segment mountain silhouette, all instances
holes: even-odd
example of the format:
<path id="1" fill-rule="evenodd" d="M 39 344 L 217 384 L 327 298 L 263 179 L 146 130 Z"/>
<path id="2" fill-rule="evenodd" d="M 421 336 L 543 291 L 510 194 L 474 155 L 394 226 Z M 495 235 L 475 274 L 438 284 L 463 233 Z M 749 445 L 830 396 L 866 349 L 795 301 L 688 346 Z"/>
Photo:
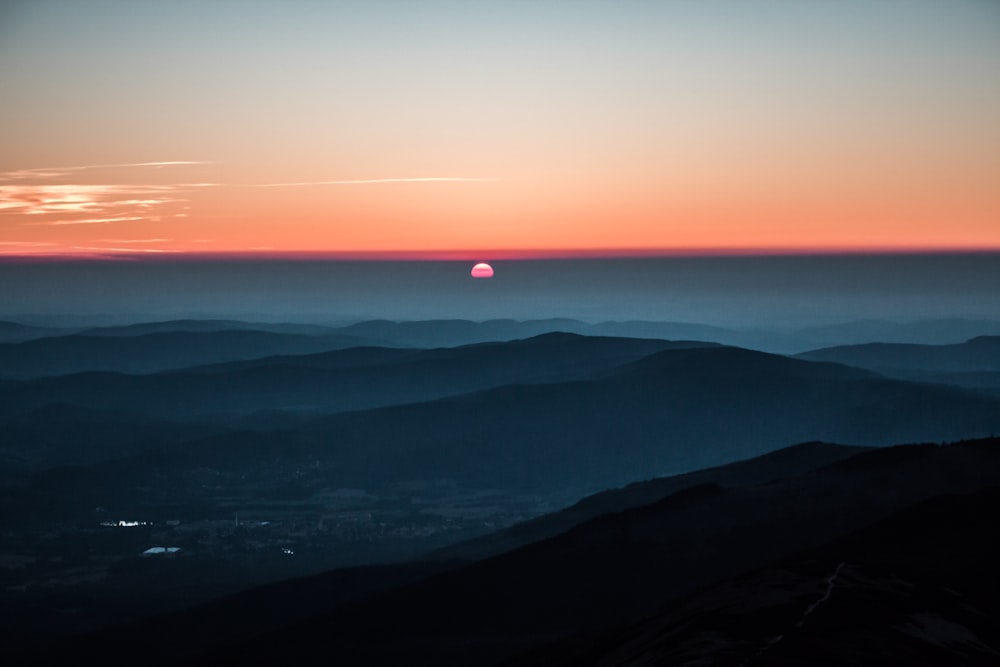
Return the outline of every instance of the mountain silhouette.
<path id="1" fill-rule="evenodd" d="M 77 334 L 0 344 L 0 378 L 34 378 L 96 370 L 141 373 L 240 359 L 256 358 L 278 354 L 318 352 L 367 344 L 366 340 L 344 336 L 311 336 L 299 334 L 285 334 L 248 330 L 224 330 L 226 331 L 152 333 L 133 336 L 117 336 Z"/>
<path id="2" fill-rule="evenodd" d="M 15 343 L 50 336 L 64 335 L 73 332 L 62 329 L 26 325 L 17 322 L 0 320 L 0 344 L 5 343 Z"/>
<path id="3" fill-rule="evenodd" d="M 703 343 L 592 337 L 554 333 L 520 341 L 480 344 L 422 351 L 396 348 L 356 347 L 313 354 L 272 356 L 140 376 L 103 372 L 82 373 L 21 382 L 0 381 L 1 413 L 27 409 L 51 403 L 65 403 L 96 409 L 125 409 L 163 418 L 192 419 L 251 413 L 260 409 L 328 413 L 421 401 L 510 384 L 537 383 L 576 379 L 632 361 L 663 349 L 711 345 Z M 167 334 L 146 334 L 130 340 L 146 342 L 148 337 Z M 324 339 L 307 339 L 319 345 Z"/>
<path id="4" fill-rule="evenodd" d="M 945 345 L 930 345 L 891 343 L 875 343 L 819 349 L 795 355 L 799 358 L 817 361 L 828 361 L 875 370 L 891 375 L 938 372 L 980 372 L 985 371 L 1000 372 L 1000 336 L 980 336 L 961 343 Z"/>
<path id="5" fill-rule="evenodd" d="M 118 462 L 114 474 L 142 479 L 150 489 L 171 485 L 191 467 L 207 466 L 238 476 L 278 459 L 290 466 L 306 466 L 311 484 L 385 489 L 407 481 L 451 479 L 463 486 L 583 495 L 638 480 L 712 466 L 773 451 L 775 445 L 818 440 L 872 445 L 978 437 L 1000 430 L 1000 399 L 951 387 L 903 382 L 835 364 L 810 362 L 734 348 L 709 347 L 664 350 L 589 380 L 506 386 L 428 402 L 343 413 L 317 419 L 292 429 L 221 434 L 159 452 L 156 456 Z"/>
<path id="6" fill-rule="evenodd" d="M 198 333 L 240 330 L 249 330 L 273 333 L 316 336 L 335 335 L 341 333 L 334 327 L 312 324 L 252 322 L 227 319 L 178 319 L 120 325 L 114 325 L 89 328 L 79 332 L 86 335 L 97 336 L 128 337 L 154 333 L 174 333 L 179 332 Z"/>
<path id="7" fill-rule="evenodd" d="M 694 594 L 632 627 L 555 643 L 505 664 L 517 666 L 691 664 L 707 660 L 716 665 L 846 665 L 850 664 L 995 665 L 1000 657 L 1000 590 L 994 570 L 999 554 L 992 524 L 1000 506 L 1000 486 L 967 494 L 946 494 L 917 503 L 851 535 Z"/>
<path id="8" fill-rule="evenodd" d="M 686 489 L 703 486 L 749 487 L 805 473 L 828 464 L 854 455 L 867 448 L 818 442 L 811 442 L 791 446 L 753 458 L 679 475 L 632 483 L 620 488 L 606 490 L 584 498 L 571 506 L 471 540 L 451 545 L 427 555 L 428 560 L 476 560 L 500 554 L 531 543 L 554 537 L 577 525 L 600 516 L 645 505 Z"/>

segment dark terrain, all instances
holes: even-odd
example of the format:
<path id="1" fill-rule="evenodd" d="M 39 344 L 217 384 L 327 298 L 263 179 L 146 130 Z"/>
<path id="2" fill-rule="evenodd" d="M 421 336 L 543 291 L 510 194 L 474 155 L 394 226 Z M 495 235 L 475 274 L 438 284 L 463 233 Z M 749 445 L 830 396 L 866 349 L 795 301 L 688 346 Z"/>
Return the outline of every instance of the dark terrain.
<path id="1" fill-rule="evenodd" d="M 1000 440 L 988 439 L 945 446 L 911 445 L 856 453 L 840 448 L 840 460 L 759 484 L 784 463 L 802 462 L 811 451 L 828 460 L 832 451 L 818 444 L 699 474 L 692 485 L 637 508 L 621 497 L 621 508 L 584 521 L 559 534 L 475 563 L 437 560 L 392 567 L 336 572 L 252 591 L 187 612 L 141 622 L 67 645 L 75 657 L 94 654 L 105 660 L 241 664 L 254 661 L 326 664 L 333 655 L 339 664 L 553 664 L 639 664 L 651 654 L 674 665 L 711 654 L 726 664 L 794 664 L 796 660 L 836 665 L 873 656 L 905 656 L 918 664 L 988 664 L 997 651 L 993 517 L 1000 499 Z M 165 635 L 184 638 L 147 657 L 146 648 Z M 884 619 L 891 634 L 872 630 L 872 619 Z M 850 640 L 828 655 L 838 635 Z M 712 479 L 747 482 L 731 486 L 702 480 Z"/>
<path id="2" fill-rule="evenodd" d="M 573 320 L 373 322 L 337 326 L 179 320 L 97 328 L 59 329 L 0 322 L 0 580 L 5 642 L 18 658 L 55 662 L 71 654 L 109 662 L 308 662 L 320 654 L 341 664 L 579 664 L 632 664 L 644 655 L 693 657 L 700 651 L 754 664 L 808 655 L 807 633 L 767 644 L 832 575 L 824 569 L 852 538 L 873 546 L 873 570 L 860 555 L 836 571 L 857 584 L 893 553 L 870 526 L 927 511 L 931 524 L 960 505 L 995 502 L 989 490 L 1000 483 L 995 433 L 1000 432 L 1000 395 L 989 379 L 1000 370 L 997 337 L 973 337 L 966 343 L 837 347 L 790 357 L 727 345 L 735 332 L 701 325 L 646 322 L 587 324 Z M 749 610 L 769 587 L 783 590 L 773 624 L 757 611 L 747 637 L 731 635 L 741 618 L 693 610 L 699 623 L 688 628 L 685 612 L 730 594 Z M 943 606 L 897 618 L 936 631 L 960 625 L 993 651 L 986 628 Z M 937 574 L 896 554 L 916 589 L 965 591 L 944 554 Z M 933 342 L 978 323 L 951 321 L 884 329 Z M 883 325 L 859 323 L 807 334 L 847 343 Z M 858 584 L 849 590 L 871 597 L 886 586 Z M 962 656 L 945 640 L 940 658 Z M 975 525 L 961 513 L 953 529 Z M 743 340 L 768 333 L 742 331 Z"/>

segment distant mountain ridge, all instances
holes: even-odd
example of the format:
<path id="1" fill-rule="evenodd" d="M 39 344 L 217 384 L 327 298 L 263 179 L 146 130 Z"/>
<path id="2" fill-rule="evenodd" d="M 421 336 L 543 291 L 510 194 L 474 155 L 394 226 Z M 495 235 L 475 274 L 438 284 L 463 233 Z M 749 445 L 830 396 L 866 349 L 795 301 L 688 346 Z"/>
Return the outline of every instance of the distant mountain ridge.
<path id="1" fill-rule="evenodd" d="M 580 379 L 661 350 L 712 345 L 703 343 L 578 336 L 574 334 L 551 333 L 524 340 L 428 350 L 358 347 L 307 354 L 275 356 L 194 367 L 186 370 L 136 376 L 101 372 L 85 373 L 20 382 L 0 381 L 1 414 L 51 403 L 67 403 L 97 409 L 126 409 L 161 417 L 196 419 L 214 415 L 244 414 L 263 409 L 307 410 L 320 414 L 429 400 L 509 384 L 523 384 Z M 145 343 L 149 337 L 169 334 L 143 334 L 134 340 Z M 328 338 L 319 338 L 311 344 L 328 345 Z M 227 342 L 230 334 L 218 334 Z M 217 334 L 191 334 L 198 337 Z"/>
<path id="2" fill-rule="evenodd" d="M 818 349 L 794 355 L 798 358 L 821 361 L 828 361 L 877 370 L 919 372 L 949 372 L 1000 371 L 1000 336 L 978 336 L 962 343 L 942 345 L 934 345 L 891 343 L 874 343 Z"/>
<path id="3" fill-rule="evenodd" d="M 895 343 L 910 343 L 932 345 L 956 344 L 981 335 L 1000 336 L 1000 321 L 980 318 L 936 318 L 905 322 L 871 319 L 817 326 L 800 327 L 796 331 L 797 335 L 816 342 L 815 347 L 876 342 Z"/>
<path id="4" fill-rule="evenodd" d="M 0 378 L 33 378 L 90 371 L 113 371 L 142 373 L 286 353 L 311 353 L 370 344 L 367 340 L 339 335 L 319 336 L 284 334 L 250 330 L 222 330 L 197 332 L 174 331 L 125 336 L 73 334 L 65 336 L 42 338 L 16 343 L 0 344 Z"/>
<path id="5" fill-rule="evenodd" d="M 81 333 L 88 335 L 127 337 L 149 333 L 248 330 L 307 335 L 339 335 L 361 337 L 376 345 L 415 347 L 447 347 L 482 342 L 513 340 L 555 331 L 562 331 L 587 335 L 669 339 L 702 340 L 778 353 L 791 354 L 830 346 L 863 344 L 877 341 L 887 343 L 954 344 L 979 335 L 1000 335 L 1000 321 L 985 319 L 934 319 L 900 322 L 881 320 L 859 320 L 819 326 L 791 326 L 725 325 L 678 321 L 632 320 L 589 322 L 568 318 L 517 320 L 510 319 L 476 320 L 446 319 L 424 320 L 368 320 L 347 324 L 299 323 L 225 319 L 193 319 L 189 318 L 94 327 L 83 323 L 70 328 L 53 328 L 20 324 L 13 322 L 0 323 L 0 343 Z"/>
<path id="6" fill-rule="evenodd" d="M 65 335 L 73 332 L 60 329 L 27 325 L 16 322 L 0 320 L 0 343 L 16 343 L 42 337 L 60 335 Z"/>
<path id="7" fill-rule="evenodd" d="M 991 390 L 1000 396 L 1000 336 L 978 336 L 961 343 L 938 345 L 894 343 L 873 343 L 817 349 L 796 355 L 797 358 L 821 361 L 829 361 L 872 370 L 893 377 L 910 380 L 951 384 L 970 388 Z"/>
<path id="8" fill-rule="evenodd" d="M 821 440 L 880 445 L 902 442 L 978 437 L 1000 430 L 1000 400 L 959 389 L 889 380 L 861 370 L 726 347 L 697 347 L 663 350 L 612 373 L 602 372 L 595 379 L 505 386 L 444 399 L 339 414 L 318 419 L 291 430 L 223 434 L 158 454 L 154 468 L 167 478 L 191 465 L 210 466 L 235 473 L 277 458 L 309 466 L 314 483 L 382 488 L 409 480 L 450 479 L 477 487 L 564 490 L 578 495 L 640 479 L 709 466 L 765 453 L 779 443 Z M 135 461 L 128 474 L 143 477 L 142 469 L 152 463 Z"/>
<path id="9" fill-rule="evenodd" d="M 85 335 L 96 336 L 110 336 L 125 337 L 156 333 L 185 332 L 191 333 L 228 331 L 233 330 L 250 330 L 274 333 L 292 334 L 318 336 L 340 334 L 338 328 L 315 324 L 253 322 L 227 319 L 182 319 L 88 328 L 80 332 Z"/>

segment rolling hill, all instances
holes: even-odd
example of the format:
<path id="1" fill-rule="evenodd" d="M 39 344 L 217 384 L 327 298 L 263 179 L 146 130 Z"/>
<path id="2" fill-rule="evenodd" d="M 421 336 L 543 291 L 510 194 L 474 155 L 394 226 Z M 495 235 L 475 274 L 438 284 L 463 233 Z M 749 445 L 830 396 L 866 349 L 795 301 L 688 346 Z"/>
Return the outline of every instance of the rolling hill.
<path id="1" fill-rule="evenodd" d="M 90 371 L 114 371 L 140 373 L 234 360 L 256 358 L 280 354 L 304 354 L 365 345 L 367 340 L 344 336 L 313 336 L 298 334 L 285 334 L 248 330 L 225 330 L 198 332 L 175 331 L 126 336 L 76 334 L 0 344 L 0 378 L 34 378 Z"/>
<path id="2" fill-rule="evenodd" d="M 1000 336 L 980 336 L 958 344 L 932 345 L 894 343 L 875 343 L 825 348 L 802 353 L 796 357 L 816 361 L 827 361 L 875 370 L 889 374 L 945 372 L 976 372 L 983 371 L 1000 372 Z"/>
<path id="3" fill-rule="evenodd" d="M 358 347 L 311 354 L 275 356 L 197 367 L 181 371 L 136 375 L 105 372 L 82 373 L 18 382 L 0 382 L 0 414 L 58 403 L 105 410 L 128 410 L 161 418 L 188 420 L 231 418 L 261 410 L 282 410 L 319 414 L 423 401 L 505 385 L 573 380 L 613 368 L 664 349 L 711 345 L 703 343 L 592 337 L 553 333 L 526 340 L 420 351 L 411 349 Z M 141 341 L 158 333 L 138 336 Z"/>
<path id="4" fill-rule="evenodd" d="M 893 377 L 911 380 L 949 384 L 970 388 L 1000 391 L 1000 336 L 979 336 L 961 343 L 937 345 L 894 343 L 874 343 L 824 348 L 798 354 L 798 358 L 819 361 L 829 361 L 872 370 Z"/>
<path id="5" fill-rule="evenodd" d="M 708 347 L 664 350 L 588 380 L 506 386 L 433 401 L 343 413 L 314 420 L 292 429 L 227 433 L 117 463 L 112 473 L 140 480 L 152 492 L 172 486 L 193 467 L 207 467 L 230 476 L 255 475 L 275 462 L 302 471 L 301 483 L 322 487 L 350 486 L 384 491 L 402 483 L 446 479 L 467 488 L 497 488 L 578 496 L 634 481 L 723 463 L 766 453 L 780 444 L 821 440 L 873 445 L 979 437 L 1000 430 L 1000 400 L 960 389 L 892 380 L 845 366 L 805 361 L 734 348 Z"/>

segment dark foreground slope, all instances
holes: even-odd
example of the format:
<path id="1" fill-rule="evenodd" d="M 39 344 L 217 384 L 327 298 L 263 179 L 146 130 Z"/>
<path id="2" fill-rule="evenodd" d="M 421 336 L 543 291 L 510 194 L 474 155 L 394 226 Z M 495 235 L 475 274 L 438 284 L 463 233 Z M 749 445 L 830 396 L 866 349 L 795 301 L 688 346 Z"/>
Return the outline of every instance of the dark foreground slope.
<path id="1" fill-rule="evenodd" d="M 268 613 L 290 605 L 277 586 L 256 600 L 246 593 L 238 609 L 217 606 L 218 618 L 203 609 L 193 615 L 200 639 L 185 646 L 185 616 L 159 619 L 64 647 L 48 659 L 55 660 L 67 650 L 79 659 L 90 656 L 110 664 L 142 662 L 249 663 L 471 665 L 499 664 L 529 649 L 528 664 L 582 664 L 586 656 L 616 655 L 634 642 L 674 631 L 678 637 L 661 641 L 660 651 L 683 647 L 686 656 L 706 658 L 735 642 L 743 659 L 767 648 L 767 664 L 792 664 L 817 650 L 811 640 L 772 642 L 780 634 L 791 637 L 803 617 L 820 619 L 840 598 L 824 596 L 831 586 L 856 588 L 856 599 L 894 605 L 894 594 L 917 596 L 900 604 L 893 624 L 853 623 L 870 647 L 894 632 L 918 634 L 922 627 L 942 637 L 959 626 L 986 642 L 988 626 L 974 611 L 996 612 L 989 585 L 978 594 L 972 590 L 979 577 L 989 577 L 994 551 L 982 551 L 991 531 L 987 513 L 960 514 L 917 505 L 942 494 L 975 493 L 1000 485 L 1000 440 L 991 439 L 946 446 L 904 446 L 864 452 L 819 469 L 757 486 L 727 488 L 710 482 L 675 493 L 651 504 L 589 520 L 561 535 L 482 561 L 465 565 L 345 603 L 284 627 Z M 705 602 L 684 596 L 770 564 L 771 571 L 788 570 L 769 581 L 754 584 L 752 577 L 709 592 Z M 830 551 L 828 545 L 909 507 L 911 518 L 872 529 Z M 243 620 L 240 627 L 261 629 L 211 643 L 211 627 L 232 627 L 234 613 Z M 741 639 L 731 617 L 742 607 L 754 611 L 748 638 Z M 315 608 L 316 600 L 297 583 L 289 585 L 287 595 Z M 903 644 L 889 644 L 890 649 L 906 656 Z M 882 613 L 876 605 L 865 608 L 870 617 Z M 831 633 L 847 627 L 833 619 Z M 778 661 L 784 650 L 791 651 L 788 663 Z M 918 532 L 924 516 L 928 534 Z M 805 557 L 798 555 L 805 549 L 819 550 Z M 967 602 L 973 613 L 959 610 Z"/>
<path id="2" fill-rule="evenodd" d="M 428 554 L 427 560 L 477 560 L 500 554 L 522 546 L 554 537 L 578 525 L 603 515 L 640 507 L 687 489 L 714 485 L 727 488 L 750 487 L 802 474 L 864 451 L 863 447 L 810 442 L 791 446 L 753 458 L 684 474 L 637 482 L 591 495 L 564 509 L 543 515 L 485 535 L 440 549 Z"/>
<path id="3" fill-rule="evenodd" d="M 668 665 L 696 664 L 773 666 L 796 665 L 1000 665 L 1000 580 L 995 573 L 1000 551 L 995 522 L 1000 510 L 1000 487 L 969 494 L 939 496 L 917 504 L 850 536 L 694 594 L 664 612 L 629 628 L 555 643 L 509 662 L 509 666 Z"/>

